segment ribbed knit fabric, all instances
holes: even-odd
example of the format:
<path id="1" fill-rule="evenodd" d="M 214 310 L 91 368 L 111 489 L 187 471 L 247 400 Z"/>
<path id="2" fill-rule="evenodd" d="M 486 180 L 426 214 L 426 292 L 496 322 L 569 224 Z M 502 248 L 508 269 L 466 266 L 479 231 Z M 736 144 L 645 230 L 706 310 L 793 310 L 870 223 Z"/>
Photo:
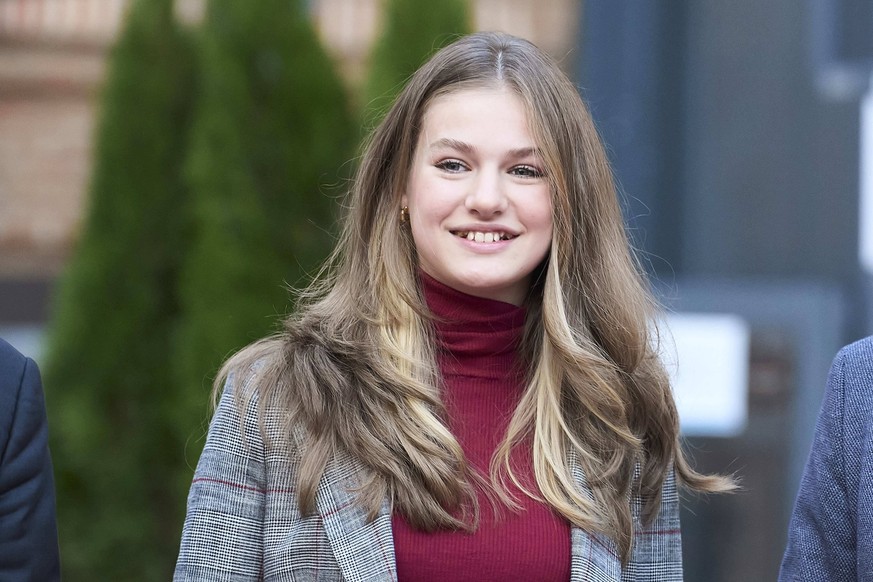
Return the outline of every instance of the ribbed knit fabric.
<path id="1" fill-rule="evenodd" d="M 437 317 L 437 336 L 441 349 L 438 360 L 445 383 L 444 395 L 450 428 L 459 441 L 470 463 L 486 476 L 497 445 L 505 435 L 506 427 L 523 389 L 523 380 L 517 369 L 517 346 L 523 331 L 525 310 L 513 305 L 463 294 L 421 274 L 427 304 Z M 570 530 L 568 522 L 544 505 L 518 493 L 523 509 L 519 513 L 503 507 L 496 515 L 484 493 L 479 490 L 480 524 L 475 532 L 444 531 L 433 533 L 417 532 L 398 514 L 393 515 L 393 532 L 399 582 L 523 581 L 566 582 L 570 576 Z M 535 484 L 528 447 L 517 447 L 511 460 L 526 484 Z"/>

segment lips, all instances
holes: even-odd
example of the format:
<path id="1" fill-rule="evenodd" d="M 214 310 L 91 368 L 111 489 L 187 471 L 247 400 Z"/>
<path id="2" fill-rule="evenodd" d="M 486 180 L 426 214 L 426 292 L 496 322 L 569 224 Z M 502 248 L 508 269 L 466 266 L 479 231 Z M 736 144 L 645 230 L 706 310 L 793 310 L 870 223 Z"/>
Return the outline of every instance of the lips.
<path id="1" fill-rule="evenodd" d="M 490 243 L 513 239 L 518 236 L 507 232 L 497 231 L 464 231 L 458 230 L 460 231 L 452 231 L 452 234 L 461 238 L 464 238 L 470 241 Z"/>

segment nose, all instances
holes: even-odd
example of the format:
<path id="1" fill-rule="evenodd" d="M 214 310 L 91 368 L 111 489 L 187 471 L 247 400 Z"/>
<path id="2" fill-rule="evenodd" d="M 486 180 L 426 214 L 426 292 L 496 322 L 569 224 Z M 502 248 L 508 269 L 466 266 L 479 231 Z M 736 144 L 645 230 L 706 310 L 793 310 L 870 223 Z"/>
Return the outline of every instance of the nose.
<path id="1" fill-rule="evenodd" d="M 483 217 L 487 217 L 501 214 L 507 208 L 508 200 L 504 191 L 504 186 L 501 182 L 499 171 L 480 171 L 472 183 L 465 201 L 465 206 L 470 212 Z"/>

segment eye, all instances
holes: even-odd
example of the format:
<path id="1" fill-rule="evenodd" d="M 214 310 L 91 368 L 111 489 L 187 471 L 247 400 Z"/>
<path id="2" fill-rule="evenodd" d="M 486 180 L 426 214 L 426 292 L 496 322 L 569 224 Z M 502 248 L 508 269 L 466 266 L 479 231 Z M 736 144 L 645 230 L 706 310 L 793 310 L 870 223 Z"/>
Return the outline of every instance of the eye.
<path id="1" fill-rule="evenodd" d="M 434 164 L 435 167 L 449 173 L 460 173 L 468 169 L 466 165 L 462 162 L 458 160 L 454 159 L 446 159 L 448 160 L 443 160 Z"/>
<path id="2" fill-rule="evenodd" d="M 510 174 L 521 177 L 526 178 L 540 178 L 544 176 L 544 174 L 541 170 L 536 167 L 529 165 L 518 165 L 510 169 Z"/>

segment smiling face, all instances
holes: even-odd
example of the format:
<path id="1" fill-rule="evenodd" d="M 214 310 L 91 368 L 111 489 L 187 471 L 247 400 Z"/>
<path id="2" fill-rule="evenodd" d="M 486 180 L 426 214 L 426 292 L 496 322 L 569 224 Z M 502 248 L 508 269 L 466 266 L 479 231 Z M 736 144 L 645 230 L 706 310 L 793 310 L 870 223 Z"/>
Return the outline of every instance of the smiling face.
<path id="1" fill-rule="evenodd" d="M 531 274 L 547 255 L 552 239 L 552 213 L 550 189 L 542 158 L 529 130 L 524 104 L 517 95 L 506 87 L 458 90 L 435 98 L 426 109 L 402 206 L 408 206 L 411 230 L 422 270 L 444 284 L 468 294 L 521 305 L 529 288 Z"/>

